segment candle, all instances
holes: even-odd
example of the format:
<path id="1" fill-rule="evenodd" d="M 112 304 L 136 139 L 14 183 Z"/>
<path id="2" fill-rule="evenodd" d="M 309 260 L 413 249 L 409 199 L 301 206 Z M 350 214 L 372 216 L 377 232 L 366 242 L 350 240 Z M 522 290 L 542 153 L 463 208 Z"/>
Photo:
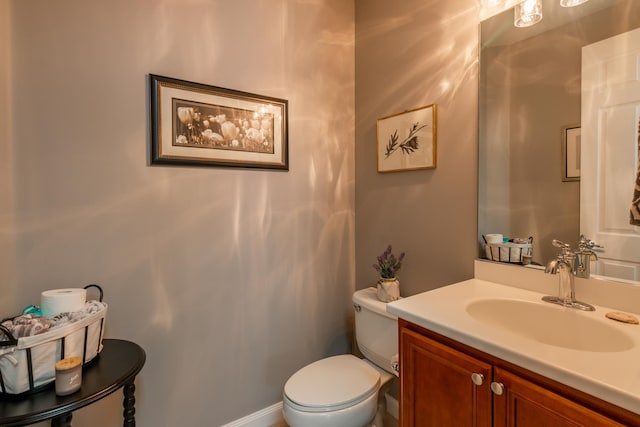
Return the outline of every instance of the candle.
<path id="1" fill-rule="evenodd" d="M 80 389 L 82 380 L 82 358 L 78 357 L 70 357 L 58 361 L 55 365 L 55 390 L 57 395 L 61 396 L 65 396 L 75 392 Z"/>

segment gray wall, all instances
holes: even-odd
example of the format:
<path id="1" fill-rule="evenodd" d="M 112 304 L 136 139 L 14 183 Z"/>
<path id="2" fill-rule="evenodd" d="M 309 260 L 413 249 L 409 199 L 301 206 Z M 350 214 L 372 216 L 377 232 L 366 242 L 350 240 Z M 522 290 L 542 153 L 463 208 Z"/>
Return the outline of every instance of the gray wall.
<path id="1" fill-rule="evenodd" d="M 13 172 L 13 150 L 9 140 L 11 133 L 11 117 L 10 98 L 11 92 L 10 75 L 11 69 L 10 65 L 11 49 L 11 22 L 9 18 L 9 2 L 0 0 L 0 287 L 2 294 L 0 301 L 0 318 L 5 313 L 11 313 L 15 303 L 16 289 L 14 257 L 14 235 L 15 231 L 14 224 L 13 197 L 14 193 Z"/>
<path id="2" fill-rule="evenodd" d="M 3 23 L 10 14 L 11 28 L 0 26 L 3 59 L 12 50 L 11 67 L 0 66 L 3 90 L 14 91 L 10 101 L 0 98 L 0 112 L 12 111 L 0 148 L 12 161 L 2 160 L 2 173 L 12 185 L 0 188 L 3 244 L 15 258 L 1 278 L 17 276 L 1 285 L 13 302 L 1 305 L 5 311 L 37 300 L 44 289 L 98 282 L 104 286 L 110 307 L 107 335 L 137 341 L 147 349 L 148 361 L 138 381 L 138 422 L 140 426 L 220 425 L 277 402 L 285 379 L 295 370 L 314 359 L 349 350 L 351 315 L 350 296 L 354 289 L 373 285 L 377 277 L 370 264 L 389 242 L 408 256 L 400 278 L 405 296 L 471 277 L 476 247 L 477 1 L 404 0 L 390 5 L 382 0 L 357 0 L 353 3 L 342 0 L 303 1 L 283 0 L 89 2 L 66 0 L 0 0 Z M 240 170 L 148 167 L 148 72 L 290 99 L 291 172 L 285 173 Z M 438 167 L 434 170 L 377 174 L 375 154 L 375 119 L 429 103 L 438 104 Z M 74 414 L 77 425 L 118 426 L 121 397 L 115 396 Z"/>
<path id="3" fill-rule="evenodd" d="M 362 288 L 374 285 L 378 277 L 372 266 L 376 257 L 390 242 L 397 252 L 406 251 L 407 257 L 400 274 L 401 294 L 406 296 L 473 277 L 473 260 L 476 255 L 477 163 L 477 86 L 478 1 L 473 0 L 407 0 L 393 3 L 393 8 L 385 0 L 356 0 L 356 241 L 357 287 Z M 437 169 L 378 174 L 376 160 L 376 119 L 432 103 L 437 104 Z"/>
<path id="4" fill-rule="evenodd" d="M 6 258 L 2 255 L 2 317 L 38 299 L 42 290 L 98 282 L 104 287 L 109 308 L 107 336 L 133 340 L 146 348 L 148 359 L 138 382 L 137 419 L 140 426 L 218 426 L 280 401 L 283 384 L 296 369 L 323 356 L 350 351 L 351 295 L 355 288 L 354 199 L 354 3 L 342 0 L 300 1 L 293 0 L 163 1 L 0 0 L 0 95 L 12 89 L 12 97 L 0 96 L 0 206 L 0 245 L 15 260 L 4 269 Z M 148 73 L 289 99 L 290 172 L 210 168 L 148 166 Z M 121 426 L 121 396 L 117 394 L 74 415 L 74 425 Z"/>

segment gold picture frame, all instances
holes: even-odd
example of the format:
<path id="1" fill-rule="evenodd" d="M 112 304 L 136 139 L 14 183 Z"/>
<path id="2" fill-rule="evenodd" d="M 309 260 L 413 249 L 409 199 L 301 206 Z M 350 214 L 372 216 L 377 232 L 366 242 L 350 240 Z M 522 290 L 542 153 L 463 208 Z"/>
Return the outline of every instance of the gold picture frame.
<path id="1" fill-rule="evenodd" d="M 437 158 L 436 103 L 377 119 L 377 169 L 379 173 L 436 168 Z"/>

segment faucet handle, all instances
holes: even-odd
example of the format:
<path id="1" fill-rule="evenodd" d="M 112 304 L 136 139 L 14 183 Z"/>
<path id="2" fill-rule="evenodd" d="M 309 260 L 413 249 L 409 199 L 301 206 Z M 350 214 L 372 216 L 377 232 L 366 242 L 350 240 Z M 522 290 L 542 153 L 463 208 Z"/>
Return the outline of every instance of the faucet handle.
<path id="1" fill-rule="evenodd" d="M 576 255 L 571 249 L 570 245 L 556 239 L 552 239 L 552 245 L 556 247 L 560 248 L 560 252 L 557 256 L 556 261 L 559 263 L 565 263 L 570 266 L 570 268 L 574 271 Z M 549 272 L 554 273 L 557 271 L 557 267 L 558 266 L 554 265 L 551 267 L 551 271 L 546 271 Z"/>
<path id="2" fill-rule="evenodd" d="M 604 247 L 598 244 L 592 240 L 588 238 L 583 234 L 580 237 L 578 244 L 578 250 L 582 252 L 584 252 L 596 250 L 604 250 Z"/>
<path id="3" fill-rule="evenodd" d="M 563 249 L 567 248 L 566 249 L 570 248 L 570 245 L 556 239 L 553 239 L 552 241 L 552 245 L 559 248 Z"/>
<path id="4" fill-rule="evenodd" d="M 575 257 L 571 250 L 570 245 L 556 239 L 552 239 L 552 245 L 556 247 L 560 248 L 561 252 L 558 255 L 558 259 L 562 259 L 566 260 Z"/>
<path id="5" fill-rule="evenodd" d="M 587 248 L 593 251 L 599 250 L 602 251 L 604 250 L 604 246 L 597 244 L 593 241 L 589 241 L 587 244 Z"/>

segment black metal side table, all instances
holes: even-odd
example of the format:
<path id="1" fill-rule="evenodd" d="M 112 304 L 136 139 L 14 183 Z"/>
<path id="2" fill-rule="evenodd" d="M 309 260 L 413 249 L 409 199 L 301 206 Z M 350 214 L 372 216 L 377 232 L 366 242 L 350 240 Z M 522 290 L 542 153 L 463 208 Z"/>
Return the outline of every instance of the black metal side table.
<path id="1" fill-rule="evenodd" d="M 82 387 L 79 391 L 67 396 L 57 396 L 53 387 L 25 397 L 0 397 L 0 426 L 23 426 L 50 419 L 52 427 L 70 427 L 73 411 L 91 404 L 111 394 L 119 389 L 123 388 L 124 397 L 123 402 L 123 427 L 135 427 L 135 392 L 134 379 L 141 370 L 146 360 L 145 351 L 138 345 L 129 341 L 114 339 L 104 339 L 103 344 L 103 349 L 99 356 L 83 369 Z"/>

